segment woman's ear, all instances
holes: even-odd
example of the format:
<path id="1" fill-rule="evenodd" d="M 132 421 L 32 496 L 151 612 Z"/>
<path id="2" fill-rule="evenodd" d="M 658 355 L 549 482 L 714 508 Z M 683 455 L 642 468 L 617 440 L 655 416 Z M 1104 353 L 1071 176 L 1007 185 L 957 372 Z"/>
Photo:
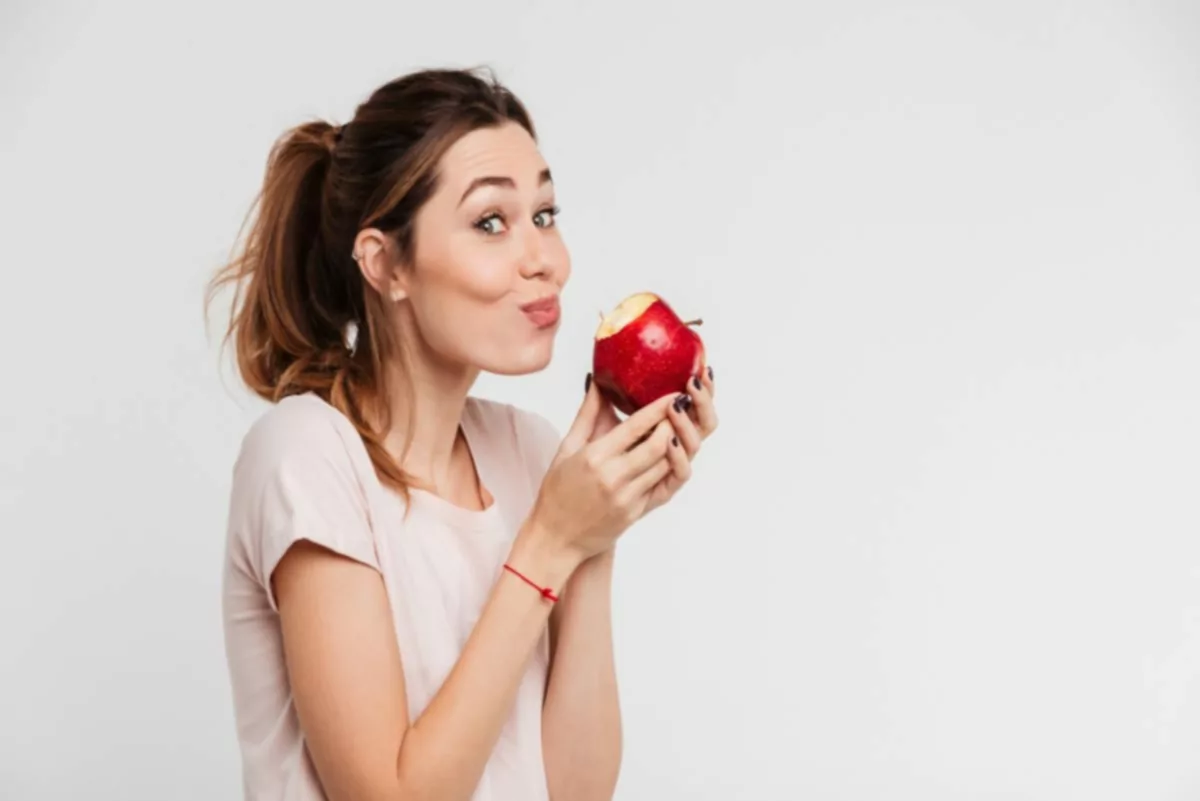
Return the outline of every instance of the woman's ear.
<path id="1" fill-rule="evenodd" d="M 408 297 L 407 276 L 398 260 L 393 256 L 389 238 L 377 229 L 370 228 L 361 230 L 355 239 L 352 257 L 358 265 L 365 281 L 384 298 L 396 303 Z"/>

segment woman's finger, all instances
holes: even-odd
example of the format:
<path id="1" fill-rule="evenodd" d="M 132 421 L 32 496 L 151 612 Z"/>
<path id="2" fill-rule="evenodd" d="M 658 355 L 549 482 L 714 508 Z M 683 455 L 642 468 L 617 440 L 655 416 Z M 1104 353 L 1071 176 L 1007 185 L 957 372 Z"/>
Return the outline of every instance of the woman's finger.
<path id="1" fill-rule="evenodd" d="M 706 369 L 700 376 L 693 377 L 689 383 L 689 391 L 693 398 L 693 403 L 690 416 L 694 420 L 702 438 L 706 438 L 716 429 L 718 421 L 714 403 L 713 391 L 714 387 L 712 380 Z"/>
<path id="2" fill-rule="evenodd" d="M 673 403 L 668 414 L 668 418 L 681 442 L 688 458 L 693 458 L 700 449 L 702 442 L 702 436 L 696 424 L 689 415 L 689 409 L 695 406 L 695 401 Z"/>
<path id="3" fill-rule="evenodd" d="M 654 429 L 656 425 L 666 418 L 666 412 L 673 402 L 673 396 L 667 394 L 640 409 L 602 436 L 592 441 L 590 446 L 599 458 L 606 459 L 632 449 L 643 437 Z"/>
<path id="4" fill-rule="evenodd" d="M 673 498 L 676 493 L 690 478 L 692 474 L 692 468 L 691 463 L 680 441 L 675 437 L 664 461 L 669 462 L 670 470 L 650 491 L 648 509 L 658 508 Z"/>
<path id="5" fill-rule="evenodd" d="M 647 470 L 664 457 L 666 451 L 669 447 L 669 442 L 674 435 L 674 428 L 670 420 L 662 420 L 642 442 L 616 458 L 617 465 L 615 469 L 622 483 L 631 481 Z"/>
<path id="6" fill-rule="evenodd" d="M 595 441 L 603 437 L 619 425 L 620 420 L 611 404 L 607 399 L 603 399 L 601 403 L 601 408 L 597 415 L 596 422 L 592 434 L 591 441 Z"/>
<path id="7" fill-rule="evenodd" d="M 638 499 L 654 490 L 663 480 L 671 478 L 671 462 L 666 458 L 660 456 L 650 467 L 633 478 L 626 486 L 624 490 L 629 500 Z"/>
<path id="8" fill-rule="evenodd" d="M 672 439 L 667 451 L 667 459 L 671 466 L 671 474 L 668 488 L 672 493 L 692 476 L 692 468 L 690 459 L 677 435 Z"/>
<path id="9" fill-rule="evenodd" d="M 592 378 L 590 372 L 586 378 L 585 396 L 573 422 L 562 440 L 561 449 L 569 453 L 576 452 L 592 439 L 594 429 L 601 411 L 606 404 Z"/>

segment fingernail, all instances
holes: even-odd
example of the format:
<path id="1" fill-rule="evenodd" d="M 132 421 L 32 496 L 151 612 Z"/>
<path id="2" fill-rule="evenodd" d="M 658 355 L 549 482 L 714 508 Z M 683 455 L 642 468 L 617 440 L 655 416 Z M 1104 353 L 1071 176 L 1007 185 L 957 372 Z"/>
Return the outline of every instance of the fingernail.
<path id="1" fill-rule="evenodd" d="M 708 366 L 707 369 L 708 376 L 710 380 L 710 381 L 714 379 L 714 374 L 712 366 Z"/>
<path id="2" fill-rule="evenodd" d="M 676 399 L 673 404 L 675 411 L 680 412 L 684 411 L 692 406 L 692 400 L 690 396 L 685 394 L 681 394 Z"/>
<path id="3" fill-rule="evenodd" d="M 699 376 L 694 376 L 692 380 L 693 385 L 696 390 L 700 390 L 702 387 L 701 382 Z"/>
<path id="4" fill-rule="evenodd" d="M 673 436 L 671 442 L 672 446 L 678 446 L 679 444 L 679 440 L 677 436 Z"/>
<path id="5" fill-rule="evenodd" d="M 586 377 L 585 384 L 585 394 L 590 390 L 590 386 L 592 381 L 592 374 L 593 373 L 589 372 Z"/>

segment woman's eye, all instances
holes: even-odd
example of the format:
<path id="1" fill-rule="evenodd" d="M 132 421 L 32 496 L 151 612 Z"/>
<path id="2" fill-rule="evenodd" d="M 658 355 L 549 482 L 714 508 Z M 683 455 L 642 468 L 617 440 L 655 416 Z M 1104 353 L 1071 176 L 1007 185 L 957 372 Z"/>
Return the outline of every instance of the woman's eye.
<path id="1" fill-rule="evenodd" d="M 487 235 L 498 235 L 504 233 L 506 229 L 503 216 L 498 213 L 491 213 L 481 218 L 473 225 Z M 560 209 L 556 206 L 539 211 L 533 218 L 536 226 L 540 228 L 548 228 L 554 226 Z"/>
<path id="2" fill-rule="evenodd" d="M 486 233 L 492 235 L 498 234 L 503 232 L 503 220 L 501 216 L 497 214 L 490 214 L 478 221 L 475 226 Z"/>

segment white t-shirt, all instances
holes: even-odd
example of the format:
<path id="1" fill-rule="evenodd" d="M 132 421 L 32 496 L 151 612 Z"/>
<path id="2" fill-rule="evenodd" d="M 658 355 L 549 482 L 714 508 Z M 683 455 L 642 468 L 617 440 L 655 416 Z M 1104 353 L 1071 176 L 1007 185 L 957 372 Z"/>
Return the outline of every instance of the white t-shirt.
<path id="1" fill-rule="evenodd" d="M 469 397 L 460 423 L 482 482 L 495 501 L 484 511 L 467 510 L 424 490 L 413 490 L 407 520 L 402 496 L 380 484 L 360 437 L 348 419 L 314 394 L 287 397 L 262 416 L 246 434 L 234 471 L 228 525 L 223 594 L 224 631 L 247 801 L 325 801 L 293 707 L 284 658 L 280 624 L 269 577 L 290 545 L 304 538 L 376 569 L 383 576 L 402 657 L 410 718 L 418 717 L 436 693 L 454 665 L 500 573 L 516 531 L 527 514 L 561 437 L 543 417 L 513 406 Z M 542 753 L 541 716 L 548 661 L 548 636 L 544 633 L 527 667 L 511 711 L 472 801 L 535 801 L 548 798 Z"/>

